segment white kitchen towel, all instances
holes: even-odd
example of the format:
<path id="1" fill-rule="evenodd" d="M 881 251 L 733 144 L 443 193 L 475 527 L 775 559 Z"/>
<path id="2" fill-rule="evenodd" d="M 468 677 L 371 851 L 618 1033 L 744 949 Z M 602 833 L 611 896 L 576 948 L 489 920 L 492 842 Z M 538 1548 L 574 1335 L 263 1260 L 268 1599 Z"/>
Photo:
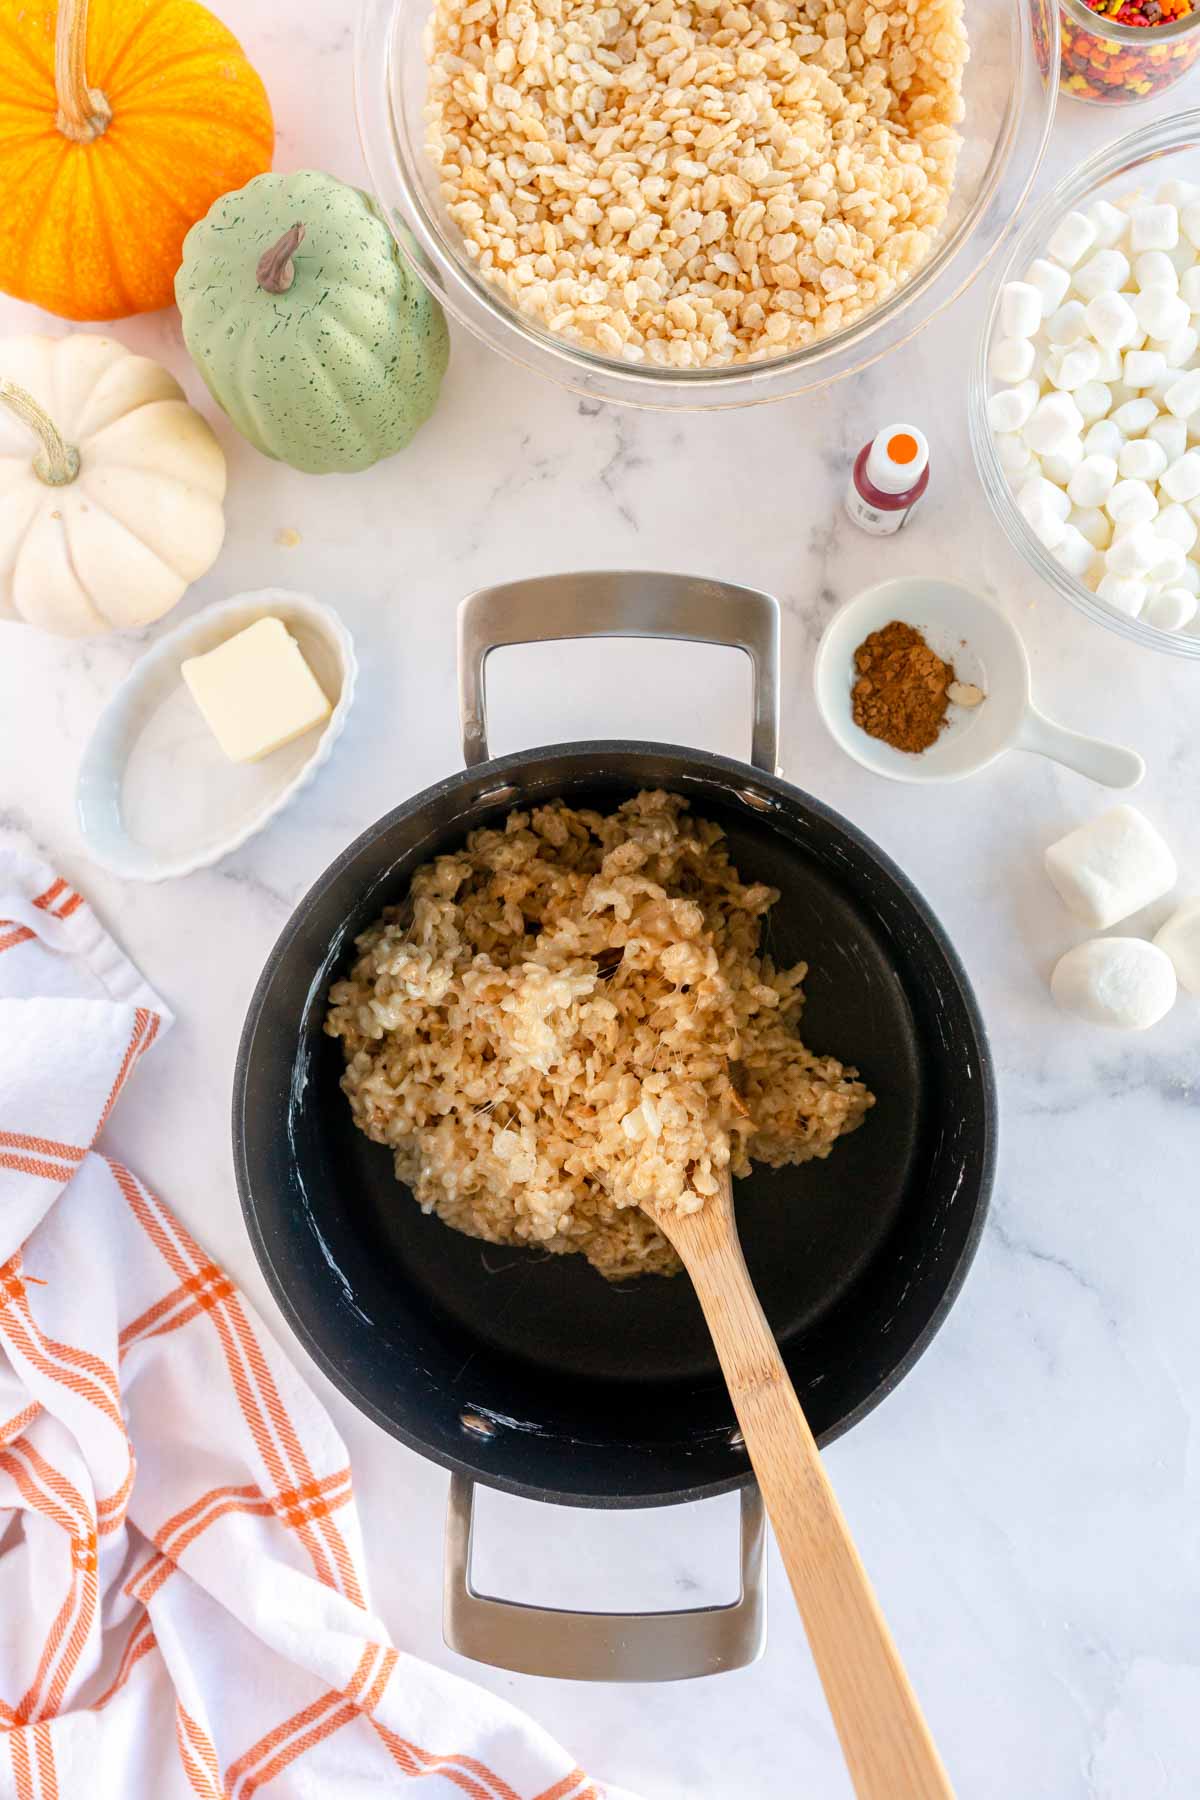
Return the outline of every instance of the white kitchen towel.
<path id="1" fill-rule="evenodd" d="M 95 1144 L 137 1062 L 170 1024 L 170 1014 L 105 932 L 89 905 L 15 837 L 0 834 L 0 1797 L 4 1800 L 212 1800 L 356 1800 L 415 1789 L 436 1800 L 618 1800 L 584 1774 L 552 1738 L 506 1702 L 396 1650 L 370 1607 L 347 1455 L 328 1417 L 235 1287 L 156 1196 Z"/>

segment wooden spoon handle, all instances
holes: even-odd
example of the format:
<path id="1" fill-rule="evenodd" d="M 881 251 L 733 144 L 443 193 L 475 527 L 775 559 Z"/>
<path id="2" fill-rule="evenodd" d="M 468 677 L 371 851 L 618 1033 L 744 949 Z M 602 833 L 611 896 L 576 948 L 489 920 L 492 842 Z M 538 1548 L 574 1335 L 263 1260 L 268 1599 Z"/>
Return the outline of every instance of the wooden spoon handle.
<path id="1" fill-rule="evenodd" d="M 954 1800 L 952 1788 L 826 1473 L 817 1447 L 748 1274 L 735 1231 L 714 1229 L 703 1244 L 678 1242 L 696 1287 L 771 1521 L 859 1800 Z"/>

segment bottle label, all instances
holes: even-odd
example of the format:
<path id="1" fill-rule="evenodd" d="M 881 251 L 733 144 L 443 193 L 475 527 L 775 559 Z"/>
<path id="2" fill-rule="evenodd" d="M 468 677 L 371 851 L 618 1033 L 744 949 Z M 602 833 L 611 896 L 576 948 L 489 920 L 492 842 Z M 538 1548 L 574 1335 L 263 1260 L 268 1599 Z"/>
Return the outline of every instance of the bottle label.
<path id="1" fill-rule="evenodd" d="M 845 497 L 845 508 L 852 521 L 861 529 L 873 535 L 891 535 L 901 530 L 916 509 L 919 500 L 910 508 L 885 511 L 878 510 L 859 492 L 852 478 L 848 485 Z"/>

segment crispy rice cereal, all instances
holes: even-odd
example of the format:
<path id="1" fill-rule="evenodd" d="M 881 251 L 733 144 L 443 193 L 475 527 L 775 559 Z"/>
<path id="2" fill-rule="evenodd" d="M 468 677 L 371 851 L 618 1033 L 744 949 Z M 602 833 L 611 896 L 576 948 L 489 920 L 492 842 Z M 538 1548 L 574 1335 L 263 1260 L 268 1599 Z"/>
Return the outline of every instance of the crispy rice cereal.
<path id="1" fill-rule="evenodd" d="M 645 1197 L 693 1211 L 716 1189 L 715 1169 L 747 1175 L 751 1158 L 775 1166 L 826 1157 L 839 1136 L 856 1128 L 874 1101 L 854 1070 L 808 1051 L 795 1032 L 806 965 L 779 971 L 759 950 L 760 929 L 778 893 L 765 885 L 741 883 L 717 825 L 691 817 L 683 799 L 647 791 L 608 817 L 558 804 L 510 815 L 503 829 L 476 830 L 462 852 L 440 857 L 417 872 L 406 905 L 390 909 L 361 937 L 351 977 L 334 985 L 325 1029 L 344 1043 L 343 1085 L 359 1128 L 394 1151 L 395 1169 L 424 1209 L 474 1238 L 582 1253 L 609 1279 L 679 1269 L 674 1252 L 637 1205 Z"/>
<path id="2" fill-rule="evenodd" d="M 428 31 L 427 148 L 467 252 L 512 304 L 555 333 L 615 357 L 683 368 L 755 361 L 800 349 L 877 307 L 927 259 L 945 214 L 956 164 L 966 43 L 961 0 L 848 0 L 655 0 L 436 0 Z"/>

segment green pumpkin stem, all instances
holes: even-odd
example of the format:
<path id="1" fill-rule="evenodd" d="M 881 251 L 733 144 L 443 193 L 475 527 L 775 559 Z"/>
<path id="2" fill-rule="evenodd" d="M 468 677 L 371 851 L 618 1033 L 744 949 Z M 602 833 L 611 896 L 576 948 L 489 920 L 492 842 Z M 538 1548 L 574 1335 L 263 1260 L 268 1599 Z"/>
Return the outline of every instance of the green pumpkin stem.
<path id="1" fill-rule="evenodd" d="M 103 133 L 112 119 L 112 109 L 103 91 L 88 87 L 86 67 L 88 0 L 58 0 L 55 52 L 55 81 L 58 104 L 56 124 L 59 131 L 73 141 L 83 143 L 92 141 Z"/>
<path id="2" fill-rule="evenodd" d="M 298 221 L 290 227 L 275 244 L 261 255 L 257 263 L 256 274 L 258 285 L 267 292 L 276 295 L 282 295 L 292 286 L 295 273 L 293 258 L 305 235 L 305 225 Z"/>
<path id="3" fill-rule="evenodd" d="M 4 378 L 0 378 L 0 401 L 39 439 L 41 447 L 33 462 L 34 473 L 48 486 L 61 487 L 74 481 L 79 472 L 80 462 L 78 450 L 67 444 L 47 414 L 26 390 Z"/>

